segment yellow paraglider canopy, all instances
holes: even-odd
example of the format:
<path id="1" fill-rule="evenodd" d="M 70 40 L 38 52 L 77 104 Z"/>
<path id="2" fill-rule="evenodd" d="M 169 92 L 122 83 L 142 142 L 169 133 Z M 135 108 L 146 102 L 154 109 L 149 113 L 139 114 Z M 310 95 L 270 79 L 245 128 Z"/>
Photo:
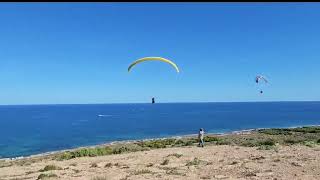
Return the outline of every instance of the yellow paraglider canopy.
<path id="1" fill-rule="evenodd" d="M 130 72 L 130 69 L 137 64 L 142 62 L 145 61 L 160 61 L 168 63 L 174 67 L 179 74 L 179 69 L 176 64 L 169 60 L 161 57 L 145 57 L 140 59 L 139 59 L 135 61 L 131 64 L 130 65 L 128 68 L 128 72 Z"/>

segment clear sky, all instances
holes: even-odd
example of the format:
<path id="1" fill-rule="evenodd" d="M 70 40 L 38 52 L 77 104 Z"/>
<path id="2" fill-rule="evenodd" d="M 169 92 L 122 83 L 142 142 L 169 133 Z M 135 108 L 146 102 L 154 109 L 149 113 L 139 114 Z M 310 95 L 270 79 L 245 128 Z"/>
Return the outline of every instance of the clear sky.
<path id="1" fill-rule="evenodd" d="M 150 102 L 153 95 L 158 102 L 204 102 L 227 101 L 299 101 L 320 100 L 320 3 L 315 3 L 0 3 L 0 104 L 45 104 L 76 103 L 117 103 Z M 178 74 L 169 64 L 158 62 L 147 62 L 136 65 L 129 74 L 126 69 L 130 63 L 145 56 L 159 56 L 167 58 L 175 62 L 182 71 Z M 257 74 L 265 75 L 271 83 L 264 87 L 264 94 L 260 94 L 254 79 Z"/>

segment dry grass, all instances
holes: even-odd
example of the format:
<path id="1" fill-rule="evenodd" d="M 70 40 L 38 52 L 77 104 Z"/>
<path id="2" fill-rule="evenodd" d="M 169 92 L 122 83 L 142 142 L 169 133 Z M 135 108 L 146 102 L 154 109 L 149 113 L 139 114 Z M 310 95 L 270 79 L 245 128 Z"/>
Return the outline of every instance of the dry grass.
<path id="1" fill-rule="evenodd" d="M 159 165 L 168 165 L 169 164 L 169 160 L 167 159 L 166 159 Z"/>
<path id="2" fill-rule="evenodd" d="M 143 169 L 141 170 L 137 170 L 132 173 L 135 175 L 147 174 L 151 174 L 155 173 L 147 169 Z"/>
<path id="3" fill-rule="evenodd" d="M 108 180 L 108 178 L 104 176 L 97 176 L 95 177 L 94 177 L 90 180 Z"/>
<path id="4" fill-rule="evenodd" d="M 99 167 L 98 166 L 98 164 L 96 163 L 91 163 L 90 167 L 93 168 Z"/>
<path id="5" fill-rule="evenodd" d="M 58 166 L 54 165 L 49 165 L 45 166 L 43 169 L 39 170 L 39 172 L 42 172 L 54 170 L 62 170 L 62 168 Z"/>
<path id="6" fill-rule="evenodd" d="M 177 158 L 179 158 L 183 156 L 182 154 L 174 153 L 173 154 L 169 154 L 167 157 L 173 156 Z"/>

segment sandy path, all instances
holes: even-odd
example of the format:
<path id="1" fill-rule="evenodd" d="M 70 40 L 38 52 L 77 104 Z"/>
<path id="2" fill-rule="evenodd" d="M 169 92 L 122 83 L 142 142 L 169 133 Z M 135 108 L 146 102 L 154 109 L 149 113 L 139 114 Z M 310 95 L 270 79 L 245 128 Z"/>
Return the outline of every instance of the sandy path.
<path id="1" fill-rule="evenodd" d="M 15 165 L 13 166 L 0 168 L 0 180 L 15 179 L 37 179 L 41 172 L 38 171 L 48 165 L 54 164 L 64 169 L 62 170 L 54 170 L 42 173 L 55 173 L 59 179 L 67 179 L 90 180 L 98 176 L 109 180 L 130 179 L 181 179 L 185 180 L 204 179 L 309 179 L 320 179 L 320 147 L 311 148 L 306 146 L 299 145 L 291 146 L 278 146 L 276 150 L 259 150 L 255 147 L 244 147 L 224 145 L 220 146 L 208 146 L 203 148 L 195 147 L 189 147 L 158 149 L 148 151 L 98 157 L 87 157 L 61 161 L 45 160 L 28 165 L 22 166 Z M 174 153 L 181 154 L 181 157 L 171 156 L 167 156 Z M 161 165 L 165 159 L 169 160 L 167 165 Z M 97 163 L 97 167 L 91 167 L 93 163 Z M 194 163 L 187 165 L 190 161 Z M 109 167 L 104 166 L 109 163 Z"/>

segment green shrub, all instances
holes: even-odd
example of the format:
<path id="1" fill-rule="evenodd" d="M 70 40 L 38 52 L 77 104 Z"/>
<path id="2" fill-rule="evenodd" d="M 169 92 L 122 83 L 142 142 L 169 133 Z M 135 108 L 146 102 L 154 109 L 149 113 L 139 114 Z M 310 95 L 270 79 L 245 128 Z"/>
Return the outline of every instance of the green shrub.
<path id="1" fill-rule="evenodd" d="M 60 154 L 60 157 L 58 157 L 58 160 L 68 160 L 74 158 L 74 156 L 73 158 L 71 152 L 67 151 L 68 152 L 64 152 L 61 156 Z"/>
<path id="2" fill-rule="evenodd" d="M 175 144 L 176 145 L 183 145 L 185 142 L 182 140 L 180 139 L 176 141 Z"/>
<path id="3" fill-rule="evenodd" d="M 175 145 L 175 141 L 177 140 L 173 139 L 158 139 L 160 140 L 155 140 L 140 142 L 138 145 L 142 147 L 148 147 L 154 149 L 160 148 L 164 148 L 168 146 L 172 146 Z"/>
<path id="4" fill-rule="evenodd" d="M 307 127 L 295 128 L 291 130 L 295 132 L 308 133 L 320 133 L 320 127 L 316 126 L 312 127 Z"/>
<path id="5" fill-rule="evenodd" d="M 190 146 L 194 144 L 196 142 L 192 141 L 187 141 L 185 142 L 184 142 L 183 146 Z"/>
<path id="6" fill-rule="evenodd" d="M 305 141 L 302 143 L 306 146 L 311 147 L 315 147 L 316 145 L 316 143 L 312 141 Z"/>
<path id="7" fill-rule="evenodd" d="M 259 145 L 272 146 L 276 145 L 275 144 L 275 141 L 272 139 L 267 139 L 263 141 L 261 141 L 260 140 Z"/>
<path id="8" fill-rule="evenodd" d="M 130 149 L 124 146 L 121 146 L 121 147 L 113 149 L 113 154 L 121 154 L 125 152 L 129 152 L 130 150 Z"/>
<path id="9" fill-rule="evenodd" d="M 205 141 L 203 142 L 216 142 L 220 140 L 221 139 L 216 138 L 218 137 L 205 136 L 203 140 Z"/>
<path id="10" fill-rule="evenodd" d="M 303 142 L 303 140 L 299 139 L 288 138 L 284 140 L 284 143 L 289 144 L 297 144 Z"/>
<path id="11" fill-rule="evenodd" d="M 218 141 L 216 141 L 216 145 L 229 145 L 232 143 L 228 140 L 224 139 L 218 139 Z"/>
<path id="12" fill-rule="evenodd" d="M 108 155 L 113 153 L 112 149 L 109 147 L 98 147 L 94 148 L 84 148 L 72 151 L 68 151 L 63 153 L 63 154 L 58 157 L 58 160 L 67 160 L 79 157 L 88 157 L 86 156 L 92 157 L 99 156 Z"/>
<path id="13" fill-rule="evenodd" d="M 187 140 L 193 143 L 198 143 L 200 141 L 196 138 L 191 138 L 187 139 Z"/>
<path id="14" fill-rule="evenodd" d="M 177 139 L 162 139 L 147 141 L 136 143 L 138 145 L 142 147 L 148 147 L 152 149 L 164 148 L 168 147 L 179 146 L 189 146 L 194 144 L 192 143 L 196 143 L 199 141 L 195 138 L 187 138 L 189 139 L 180 140 L 182 139 L 175 140 Z"/>
<path id="15" fill-rule="evenodd" d="M 189 146 L 193 145 L 193 144 L 198 142 L 199 141 L 195 138 L 190 138 L 182 140 L 180 139 L 176 141 L 175 142 L 173 146 Z"/>
<path id="16" fill-rule="evenodd" d="M 274 146 L 266 145 L 262 145 L 258 147 L 258 150 L 270 150 L 274 149 Z"/>
<path id="17" fill-rule="evenodd" d="M 257 131 L 260 133 L 271 135 L 292 135 L 292 132 L 289 132 L 292 130 L 288 129 L 262 129 Z"/>
<path id="18" fill-rule="evenodd" d="M 243 141 L 239 144 L 242 146 L 248 147 L 252 147 L 259 146 L 259 143 L 256 141 L 252 141 L 246 140 L 248 141 Z"/>
<path id="19" fill-rule="evenodd" d="M 312 126 L 310 127 L 301 127 L 289 129 L 287 128 L 277 129 L 279 128 L 267 129 L 262 129 L 257 131 L 260 133 L 262 133 L 270 135 L 290 135 L 294 134 L 291 132 L 297 132 L 306 134 L 307 133 L 320 133 L 320 127 L 316 126 Z"/>

